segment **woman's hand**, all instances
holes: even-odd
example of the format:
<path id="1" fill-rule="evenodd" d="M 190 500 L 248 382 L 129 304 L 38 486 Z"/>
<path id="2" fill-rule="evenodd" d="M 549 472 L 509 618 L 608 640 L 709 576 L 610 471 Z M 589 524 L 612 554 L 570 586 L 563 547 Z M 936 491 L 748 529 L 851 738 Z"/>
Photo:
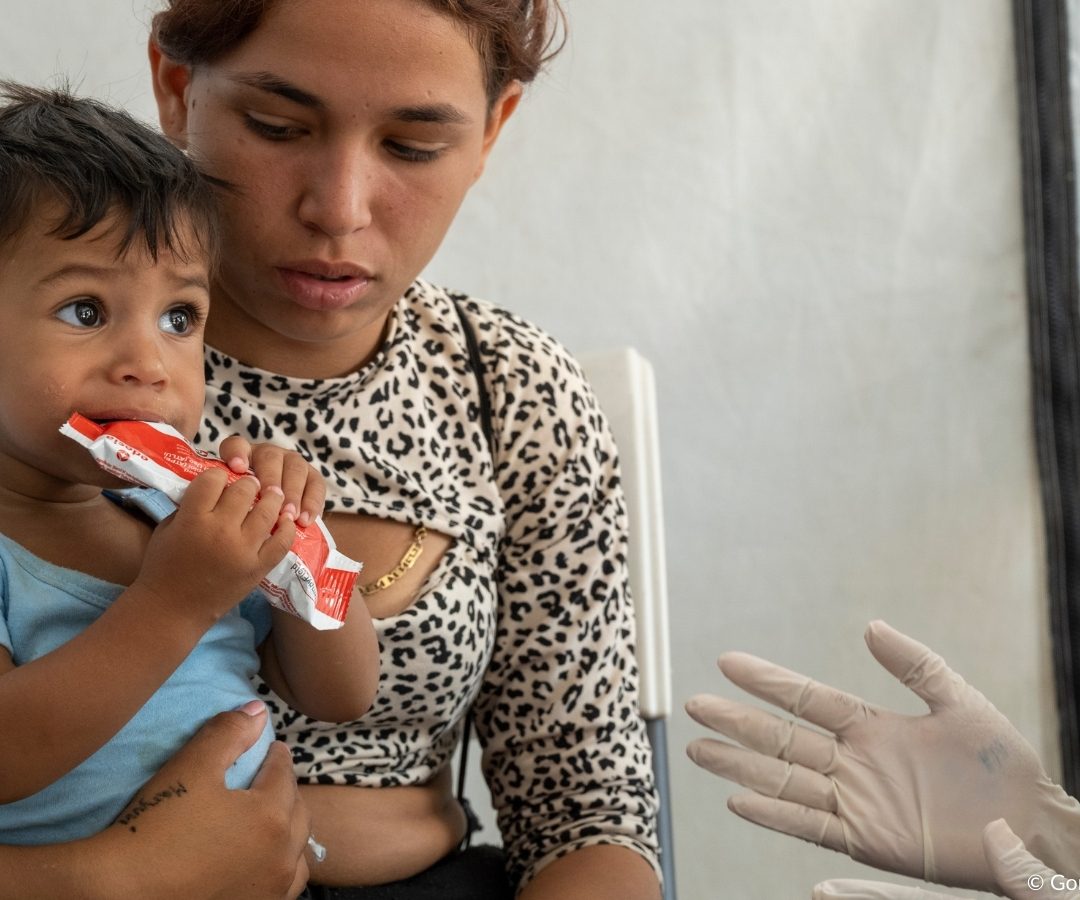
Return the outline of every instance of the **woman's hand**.
<path id="1" fill-rule="evenodd" d="M 309 874 L 305 854 L 311 819 L 299 796 L 287 747 L 274 743 L 249 790 L 230 790 L 224 787 L 224 771 L 259 737 L 265 722 L 266 709 L 260 703 L 254 713 L 232 711 L 213 717 L 139 792 L 113 825 L 95 839 L 99 867 L 115 876 L 108 897 L 142 896 L 166 900 L 189 900 L 194 897 L 210 900 L 265 900 L 296 897 L 304 888 Z"/>
<path id="2" fill-rule="evenodd" d="M 253 471 L 263 489 L 274 487 L 280 488 L 284 494 L 283 513 L 294 518 L 298 526 L 305 527 L 322 514 L 326 491 L 322 476 L 298 453 L 268 443 L 252 444 L 241 436 L 234 436 L 224 439 L 219 448 L 220 456 L 235 473 Z"/>
<path id="3" fill-rule="evenodd" d="M 150 897 L 161 900 L 292 900 L 303 890 L 309 874 L 305 852 L 311 819 L 295 785 L 288 749 L 274 743 L 249 790 L 229 790 L 224 785 L 225 770 L 258 739 L 265 725 L 265 707 L 255 701 L 246 708 L 216 715 L 147 783 L 113 825 L 93 837 L 62 844 L 37 846 L 0 846 L 0 900 L 53 900 L 58 897 L 78 897 L 84 900 L 114 900 L 121 897 Z"/>

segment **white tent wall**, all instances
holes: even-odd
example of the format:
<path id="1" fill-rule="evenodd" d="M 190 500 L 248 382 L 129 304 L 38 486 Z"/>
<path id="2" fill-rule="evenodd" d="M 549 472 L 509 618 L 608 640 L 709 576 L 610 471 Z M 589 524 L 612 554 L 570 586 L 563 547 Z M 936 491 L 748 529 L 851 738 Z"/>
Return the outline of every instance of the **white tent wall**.
<path id="1" fill-rule="evenodd" d="M 669 4 L 603 0 L 568 0 L 572 40 L 552 71 L 529 92 L 428 276 L 506 305 L 550 329 L 575 351 L 633 344 L 655 365 L 659 394 L 676 702 L 704 689 L 726 692 L 712 661 L 723 649 L 746 649 L 887 704 L 918 712 L 919 705 L 873 663 L 860 638 L 867 620 L 880 616 L 938 649 L 1012 718 L 1056 772 L 1058 761 L 1050 672 L 1041 515 L 1031 431 L 1015 73 L 1009 2 L 1002 0 L 684 0 Z M 685 761 L 681 747 L 700 732 L 678 709 L 670 724 L 678 886 L 682 898 L 806 898 L 815 880 L 870 871 L 833 854 L 748 826 L 723 809 L 731 788 Z M 64 71 L 82 88 L 153 118 L 144 60 L 146 0 L 4 0 L 0 75 L 41 83 Z"/>

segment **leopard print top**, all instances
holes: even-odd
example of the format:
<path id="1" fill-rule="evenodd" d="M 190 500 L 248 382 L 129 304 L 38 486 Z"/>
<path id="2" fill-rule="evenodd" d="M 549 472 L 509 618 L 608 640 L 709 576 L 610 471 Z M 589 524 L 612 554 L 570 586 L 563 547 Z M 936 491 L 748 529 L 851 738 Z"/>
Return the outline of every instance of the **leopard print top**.
<path id="1" fill-rule="evenodd" d="M 381 650 L 381 676 L 375 704 L 362 719 L 349 725 L 328 725 L 301 716 L 262 686 L 280 736 L 291 745 L 300 782 L 384 786 L 424 783 L 450 761 L 470 704 L 512 877 L 524 882 L 550 860 L 590 843 L 630 846 L 656 866 L 656 799 L 645 732 L 637 711 L 637 676 L 626 566 L 626 525 L 615 450 L 607 425 L 577 363 L 548 335 L 504 310 L 416 281 L 396 305 L 382 349 L 361 371 L 343 378 L 304 381 L 255 369 L 207 348 L 207 410 L 200 442 L 211 448 L 230 433 L 294 448 L 320 469 L 327 481 L 327 511 L 352 510 L 440 530 L 455 539 L 409 609 L 375 623 Z M 458 302 L 478 336 L 496 440 L 493 455 L 479 421 L 478 386 L 454 303 Z"/>

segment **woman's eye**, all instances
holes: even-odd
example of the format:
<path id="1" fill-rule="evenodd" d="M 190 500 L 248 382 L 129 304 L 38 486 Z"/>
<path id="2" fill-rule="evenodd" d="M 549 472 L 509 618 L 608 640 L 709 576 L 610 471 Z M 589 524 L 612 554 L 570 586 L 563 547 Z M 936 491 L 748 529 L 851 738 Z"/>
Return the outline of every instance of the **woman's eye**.
<path id="1" fill-rule="evenodd" d="M 179 306 L 170 309 L 163 314 L 159 320 L 159 326 L 162 331 L 178 335 L 185 335 L 194 331 L 201 321 L 201 314 L 193 306 Z"/>
<path id="2" fill-rule="evenodd" d="M 261 137 L 274 141 L 286 140 L 303 135 L 303 129 L 296 126 L 282 125 L 264 121 L 250 114 L 245 114 L 243 120 L 246 127 L 253 132 Z"/>
<path id="3" fill-rule="evenodd" d="M 392 154 L 404 160 L 412 162 L 432 162 L 442 154 L 442 149 L 424 149 L 418 148 L 392 140 L 386 140 L 385 145 Z"/>
<path id="4" fill-rule="evenodd" d="M 74 326 L 89 328 L 99 326 L 103 321 L 103 314 L 98 302 L 90 299 L 81 299 L 70 302 L 58 310 L 56 314 L 57 318 L 66 323 Z"/>

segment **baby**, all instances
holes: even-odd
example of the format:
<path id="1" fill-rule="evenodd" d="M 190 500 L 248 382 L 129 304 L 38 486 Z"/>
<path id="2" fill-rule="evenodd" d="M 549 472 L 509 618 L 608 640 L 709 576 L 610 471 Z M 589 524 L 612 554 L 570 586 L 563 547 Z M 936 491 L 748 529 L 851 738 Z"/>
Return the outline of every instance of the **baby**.
<path id="1" fill-rule="evenodd" d="M 202 339 L 216 239 L 213 186 L 165 139 L 121 112 L 61 90 L 42 90 L 0 83 L 0 723 L 0 844 L 55 843 L 97 833 L 116 819 L 136 791 L 211 715 L 240 706 L 255 715 L 263 713 L 248 680 L 258 671 L 279 694 L 309 715 L 329 721 L 352 721 L 369 709 L 377 681 L 377 647 L 367 610 L 358 602 L 339 631 L 316 631 L 295 617 L 268 608 L 254 586 L 287 552 L 297 529 L 320 511 L 324 489 L 313 469 L 288 498 L 279 483 L 282 471 L 297 469 L 296 454 L 261 446 L 255 475 L 227 483 L 227 472 L 212 469 L 195 478 L 178 507 L 156 491 L 130 487 L 98 467 L 88 452 L 57 430 L 74 411 L 97 421 L 129 419 L 165 422 L 190 440 L 200 421 L 204 393 Z M 274 737 L 268 724 L 261 739 L 228 772 L 229 787 L 247 787 Z M 139 828 L 138 818 L 128 815 L 123 827 Z"/>

